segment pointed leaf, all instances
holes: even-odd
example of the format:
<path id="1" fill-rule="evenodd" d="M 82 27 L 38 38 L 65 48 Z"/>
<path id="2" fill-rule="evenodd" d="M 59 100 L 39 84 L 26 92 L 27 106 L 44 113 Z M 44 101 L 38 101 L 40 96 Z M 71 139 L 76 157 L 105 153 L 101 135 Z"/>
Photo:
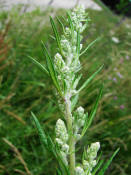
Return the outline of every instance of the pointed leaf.
<path id="1" fill-rule="evenodd" d="M 58 168 L 57 171 L 57 175 L 62 175 L 62 173 Z"/>
<path id="2" fill-rule="evenodd" d="M 86 48 L 80 55 L 81 57 L 92 45 L 101 39 L 100 37 L 90 43 Z"/>
<path id="3" fill-rule="evenodd" d="M 98 107 L 98 103 L 102 95 L 103 86 L 102 86 L 99 92 L 99 94 L 96 100 L 94 107 L 93 107 L 88 119 L 86 122 L 86 124 L 85 124 L 83 129 L 82 132 L 81 136 L 83 137 L 87 130 L 90 126 L 96 113 Z"/>
<path id="4" fill-rule="evenodd" d="M 68 21 L 70 26 L 72 35 L 72 40 L 74 37 L 74 28 L 71 17 L 69 12 L 67 12 Z"/>
<path id="5" fill-rule="evenodd" d="M 76 46 L 77 50 L 77 57 L 79 57 L 80 51 L 80 32 L 78 30 L 77 35 L 77 48 Z"/>
<path id="6" fill-rule="evenodd" d="M 54 66 L 53 62 L 45 46 L 43 42 L 42 41 L 43 49 L 44 53 L 46 57 L 47 66 L 51 77 L 54 84 L 58 91 L 61 96 L 62 96 L 62 94 L 60 88 L 60 87 L 57 76 Z"/>
<path id="7" fill-rule="evenodd" d="M 47 69 L 41 64 L 33 58 L 30 56 L 27 57 L 30 58 L 32 62 L 36 65 L 44 72 L 48 75 L 49 75 L 49 73 Z"/>
<path id="8" fill-rule="evenodd" d="M 51 38 L 56 41 L 56 38 L 54 36 L 50 35 L 49 34 L 50 38 Z"/>
<path id="9" fill-rule="evenodd" d="M 40 82 L 32 81 L 22 81 L 22 83 L 32 84 L 37 85 L 43 87 L 45 87 L 45 84 Z"/>
<path id="10" fill-rule="evenodd" d="M 91 77 L 87 79 L 83 85 L 82 85 L 78 91 L 79 92 L 85 88 L 93 79 L 102 69 L 103 68 L 103 64 L 92 76 L 91 74 Z"/>
<path id="11" fill-rule="evenodd" d="M 115 157 L 119 150 L 119 147 L 113 154 L 110 159 L 106 162 L 98 174 L 99 175 L 104 175 L 105 172 L 111 163 L 114 157 Z"/>
<path id="12" fill-rule="evenodd" d="M 72 97 L 71 104 L 71 111 L 73 111 L 78 101 L 79 95 L 80 94 L 76 94 L 76 95 Z"/>
<path id="13" fill-rule="evenodd" d="M 44 130 L 42 129 L 40 124 L 38 120 L 33 112 L 31 112 L 31 114 L 33 118 L 37 128 L 38 132 L 41 142 L 49 152 L 52 152 L 54 156 L 56 155 L 55 148 L 55 146 L 52 140 L 48 134 L 45 134 Z"/>
<path id="14" fill-rule="evenodd" d="M 77 89 L 76 88 L 82 76 L 82 74 L 81 74 L 77 77 L 75 77 L 72 83 L 73 89 Z"/>
<path id="15" fill-rule="evenodd" d="M 63 30 L 64 31 L 65 30 L 64 27 L 63 23 L 61 21 L 58 17 L 56 17 Z"/>
<path id="16" fill-rule="evenodd" d="M 100 169 L 104 162 L 104 160 L 100 160 L 97 164 L 92 173 L 92 175 L 95 175 L 98 170 Z"/>
<path id="17" fill-rule="evenodd" d="M 53 19 L 52 18 L 51 16 L 50 18 L 50 22 L 55 36 L 57 43 L 58 47 L 60 50 L 61 52 L 62 48 L 61 50 L 60 38 L 59 33 L 57 29 Z"/>
<path id="18" fill-rule="evenodd" d="M 37 128 L 38 132 L 38 133 L 40 137 L 41 142 L 43 143 L 45 147 L 48 147 L 47 138 L 45 133 L 42 129 L 38 120 L 33 112 L 31 112 L 31 114 L 33 118 Z"/>

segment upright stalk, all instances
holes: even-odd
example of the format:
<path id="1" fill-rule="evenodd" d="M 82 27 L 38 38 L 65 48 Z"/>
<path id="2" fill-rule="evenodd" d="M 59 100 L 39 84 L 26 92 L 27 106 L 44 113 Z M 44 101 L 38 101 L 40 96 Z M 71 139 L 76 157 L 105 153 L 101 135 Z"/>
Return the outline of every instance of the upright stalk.
<path id="1" fill-rule="evenodd" d="M 75 174 L 75 141 L 73 135 L 73 124 L 71 110 L 71 103 L 70 98 L 68 95 L 67 98 L 65 100 L 65 108 L 66 106 L 65 115 L 67 123 L 67 127 L 69 136 L 69 166 L 70 174 L 73 175 Z"/>
<path id="2" fill-rule="evenodd" d="M 33 59 L 31 60 L 36 64 L 50 76 L 55 86 L 58 91 L 58 103 L 61 110 L 65 117 L 66 122 L 60 118 L 56 121 L 55 132 L 56 135 L 54 144 L 48 134 L 48 138 L 40 127 L 40 125 L 37 120 L 33 115 L 35 121 L 41 138 L 43 142 L 47 149 L 53 153 L 57 159 L 60 167 L 55 174 L 62 175 L 97 175 L 95 174 L 103 175 L 108 166 L 118 151 L 118 150 L 114 153 L 107 163 L 102 168 L 101 167 L 104 161 L 99 161 L 99 158 L 97 158 L 97 153 L 101 147 L 99 142 L 92 143 L 88 148 L 86 152 L 85 148 L 81 161 L 77 166 L 75 160 L 75 145 L 84 135 L 92 122 L 97 110 L 98 102 L 100 98 L 102 93 L 102 89 L 101 89 L 94 106 L 89 115 L 85 112 L 83 106 L 76 107 L 78 100 L 78 96 L 81 90 L 84 89 L 102 68 L 101 66 L 91 77 L 89 77 L 79 89 L 77 86 L 82 76 L 77 73 L 81 70 L 81 66 L 79 57 L 87 51 L 87 50 L 92 44 L 88 45 L 86 49 L 81 52 L 82 48 L 81 40 L 83 38 L 81 34 L 86 29 L 89 20 L 88 15 L 85 10 L 83 6 L 77 6 L 72 12 L 68 14 L 67 22 L 68 24 L 63 31 L 63 35 L 60 37 L 54 22 L 50 17 L 52 26 L 59 49 L 61 53 L 56 53 L 54 61 L 52 61 L 51 57 L 43 43 L 43 48 L 46 59 L 48 69 Z M 63 28 L 64 26 L 59 18 L 58 19 Z M 97 173 L 100 168 L 102 169 Z"/>

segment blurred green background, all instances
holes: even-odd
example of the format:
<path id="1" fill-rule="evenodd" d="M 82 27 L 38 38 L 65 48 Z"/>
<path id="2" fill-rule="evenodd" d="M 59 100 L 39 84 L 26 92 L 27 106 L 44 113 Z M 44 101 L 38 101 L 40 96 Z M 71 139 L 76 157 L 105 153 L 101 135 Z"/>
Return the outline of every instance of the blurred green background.
<path id="1" fill-rule="evenodd" d="M 30 113 L 32 111 L 36 114 L 41 124 L 49 134 L 53 137 L 55 123 L 60 114 L 53 95 L 54 88 L 51 83 L 50 79 L 33 64 L 28 57 L 29 55 L 37 59 L 40 63 L 45 64 L 45 59 L 41 47 L 41 39 L 45 42 L 52 56 L 56 53 L 56 42 L 49 36 L 53 34 L 49 20 L 49 16 L 58 16 L 65 15 L 66 11 L 62 9 L 56 10 L 49 8 L 43 11 L 38 8 L 30 12 L 24 10 L 22 6 L 17 6 L 8 11 L 0 11 L 0 175 L 15 175 L 19 174 L 28 175 L 48 175 L 55 174 L 56 163 L 52 156 L 41 146 L 37 132 Z M 83 67 L 81 71 L 83 75 L 83 81 L 93 73 L 100 65 L 104 64 L 103 70 L 81 94 L 79 104 L 83 106 L 86 111 L 90 111 L 98 93 L 101 83 L 104 83 L 104 90 L 94 122 L 83 139 L 78 145 L 78 161 L 81 156 L 82 149 L 93 141 L 101 141 L 101 149 L 107 160 L 116 148 L 120 147 L 120 150 L 105 175 L 130 175 L 131 169 L 131 120 L 131 80 L 131 53 L 130 49 L 131 45 L 131 19 L 121 16 L 117 16 L 102 5 L 103 11 L 97 11 L 90 9 L 87 10 L 91 19 L 89 26 L 84 33 L 83 43 L 85 47 L 96 38 L 101 37 L 99 41 L 95 43 L 81 59 Z M 62 31 L 56 19 L 60 33 L 62 33 Z"/>

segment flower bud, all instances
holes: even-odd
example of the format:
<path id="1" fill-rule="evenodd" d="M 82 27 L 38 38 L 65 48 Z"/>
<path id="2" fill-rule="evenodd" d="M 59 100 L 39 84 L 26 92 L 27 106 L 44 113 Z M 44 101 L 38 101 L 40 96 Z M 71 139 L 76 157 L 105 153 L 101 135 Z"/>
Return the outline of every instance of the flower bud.
<path id="1" fill-rule="evenodd" d="M 97 153 L 100 148 L 100 143 L 98 142 L 94 143 L 92 143 L 90 148 L 93 150 L 95 150 Z"/>
<path id="2" fill-rule="evenodd" d="M 63 145 L 63 141 L 61 139 L 57 138 L 55 139 L 59 146 L 62 146 Z"/>
<path id="3" fill-rule="evenodd" d="M 79 116 L 83 116 L 84 112 L 84 108 L 80 106 L 81 107 L 76 108 L 78 109 L 76 110 Z"/>
<path id="4" fill-rule="evenodd" d="M 76 175 L 85 175 L 85 173 L 83 169 L 84 168 L 82 168 L 79 166 L 78 165 L 75 169 Z"/>
<path id="5" fill-rule="evenodd" d="M 61 150 L 67 154 L 69 150 L 69 146 L 66 144 L 63 145 Z"/>
<path id="6" fill-rule="evenodd" d="M 97 153 L 100 148 L 100 143 L 98 142 L 94 143 L 90 144 L 92 145 L 87 149 L 87 155 L 89 160 L 91 161 L 95 159 L 97 155 Z"/>
<path id="7" fill-rule="evenodd" d="M 61 151 L 61 155 L 64 163 L 66 164 L 64 165 L 68 165 L 67 156 L 65 152 Z"/>
<path id="8" fill-rule="evenodd" d="M 91 169 L 92 168 L 94 168 L 95 167 L 97 163 L 96 164 L 96 160 L 94 160 L 90 162 Z"/>
<path id="9" fill-rule="evenodd" d="M 90 168 L 90 165 L 88 161 L 86 160 L 83 161 L 83 166 L 85 170 Z"/>
<path id="10" fill-rule="evenodd" d="M 55 56 L 54 62 L 55 66 L 59 68 L 60 70 L 65 64 L 65 63 L 62 58 L 62 57 L 58 52 Z"/>

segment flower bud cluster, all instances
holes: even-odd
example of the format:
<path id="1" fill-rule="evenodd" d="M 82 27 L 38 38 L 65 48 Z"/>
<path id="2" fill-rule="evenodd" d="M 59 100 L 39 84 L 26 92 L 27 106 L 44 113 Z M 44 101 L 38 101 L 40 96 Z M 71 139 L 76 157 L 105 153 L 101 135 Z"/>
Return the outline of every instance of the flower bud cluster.
<path id="1" fill-rule="evenodd" d="M 63 160 L 66 164 L 68 164 L 67 160 L 67 156 L 69 149 L 69 147 L 67 143 L 68 139 L 68 135 L 66 127 L 64 121 L 60 119 L 58 119 L 56 123 L 55 131 L 56 137 L 56 139 L 55 140 L 58 145 L 60 149 Z"/>
<path id="2" fill-rule="evenodd" d="M 81 34 L 85 29 L 87 26 L 87 22 L 91 19 L 87 18 L 88 14 L 84 12 L 86 11 L 85 10 L 84 6 L 81 5 L 81 6 L 76 7 L 71 14 L 71 17 L 75 27 L 76 31 L 80 31 Z M 86 20 L 86 22 L 83 26 L 83 21 L 84 23 Z"/>
<path id="3" fill-rule="evenodd" d="M 85 123 L 86 115 L 85 113 L 84 115 L 84 108 L 80 106 L 80 107 L 77 108 L 74 114 L 74 128 L 76 139 L 76 140 L 80 140 L 79 139 L 81 135 L 79 134 L 78 133 L 81 127 L 83 127 Z"/>
<path id="4" fill-rule="evenodd" d="M 92 143 L 90 147 L 89 146 L 85 155 L 84 154 L 84 159 L 81 165 L 80 166 L 76 166 L 75 171 L 76 175 L 92 175 L 92 170 L 96 165 L 97 163 L 95 159 L 97 156 L 97 152 L 99 151 L 100 147 L 100 143 L 98 142 L 94 143 Z M 83 114 L 83 110 L 79 110 L 82 112 Z"/>
<path id="5" fill-rule="evenodd" d="M 64 97 L 67 93 L 70 94 L 70 98 L 71 97 L 77 93 L 76 88 L 78 83 L 80 79 L 78 78 L 76 81 L 76 75 L 75 75 L 81 68 L 79 57 L 79 56 L 77 53 L 77 39 L 78 31 L 81 33 L 86 28 L 88 19 L 87 16 L 87 15 L 83 6 L 78 6 L 80 7 L 76 7 L 72 13 L 70 13 L 71 21 L 72 19 L 73 29 L 70 26 L 65 28 L 64 32 L 60 39 L 60 48 L 61 46 L 60 53 L 55 54 L 55 58 L 54 62 L 58 77 L 59 83 L 60 81 L 60 85 L 62 88 L 62 92 Z M 80 44 L 80 51 L 82 48 L 82 44 Z M 80 42 L 82 38 L 82 37 L 80 34 Z M 69 19 L 67 19 L 68 24 L 69 23 Z"/>
<path id="6" fill-rule="evenodd" d="M 98 142 L 94 143 L 92 143 L 90 147 L 88 147 L 86 156 L 85 159 L 87 160 L 83 160 L 83 167 L 86 172 L 87 170 L 90 175 L 92 171 L 92 170 L 96 165 L 97 163 L 95 159 L 97 156 L 97 152 L 99 151 L 100 147 L 100 143 Z"/>
<path id="7" fill-rule="evenodd" d="M 65 64 L 64 60 L 63 60 L 61 55 L 58 53 L 55 55 L 55 57 L 54 61 L 56 69 L 61 70 L 65 65 Z"/>
<path id="8" fill-rule="evenodd" d="M 85 175 L 85 173 L 82 167 L 78 166 L 75 168 L 75 171 L 76 175 Z"/>

